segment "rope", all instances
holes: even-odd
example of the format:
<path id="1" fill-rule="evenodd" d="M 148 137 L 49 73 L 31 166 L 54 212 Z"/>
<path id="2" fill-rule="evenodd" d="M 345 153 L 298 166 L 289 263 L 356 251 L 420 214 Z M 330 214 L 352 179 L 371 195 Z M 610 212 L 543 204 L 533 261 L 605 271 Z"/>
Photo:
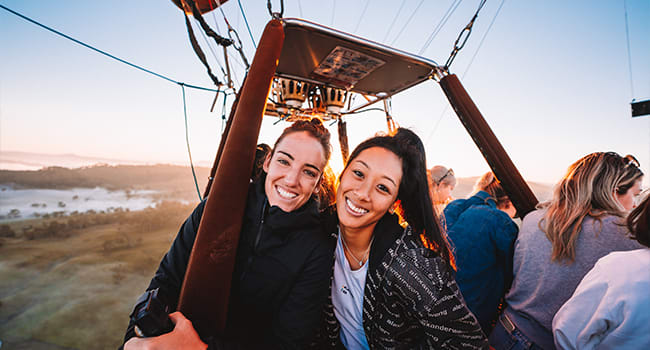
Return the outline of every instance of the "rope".
<path id="1" fill-rule="evenodd" d="M 391 43 L 390 45 L 393 46 L 395 42 L 396 42 L 403 32 L 406 27 L 408 26 L 422 4 L 423 4 L 424 0 L 421 0 L 420 2 L 412 13 L 407 21 L 401 29 L 398 34 L 395 38 Z"/>
<path id="2" fill-rule="evenodd" d="M 504 4 L 506 0 L 502 0 L 494 16 L 482 38 L 468 65 L 462 75 L 460 79 L 464 79 L 467 74 L 484 42 Z M 445 114 L 449 108 L 448 103 L 443 110 L 435 125 L 433 129 L 427 138 L 426 143 L 428 143 L 437 130 L 438 127 Z"/>
<path id="3" fill-rule="evenodd" d="M 454 0 L 443 16 L 440 21 L 433 30 L 429 37 L 427 39 L 425 43 L 418 53 L 420 55 L 422 55 L 432 42 L 449 19 L 458 7 L 463 0 Z"/>
<path id="4" fill-rule="evenodd" d="M 186 106 L 186 100 L 184 84 L 181 84 L 182 91 L 183 105 L 184 116 L 185 126 L 185 132 L 186 142 L 189 158 L 192 173 L 196 188 L 196 189 L 200 202 L 202 198 L 199 188 L 197 179 L 196 174 L 193 163 L 190 147 L 189 137 L 188 122 Z M 225 100 L 225 94 L 224 97 Z"/>
<path id="5" fill-rule="evenodd" d="M 382 42 L 386 42 L 387 39 L 394 26 L 394 25 L 406 2 L 406 0 L 403 0 L 396 14 L 387 31 Z"/>
<path id="6" fill-rule="evenodd" d="M 0 4 L 0 8 L 1 8 L 23 19 L 47 30 L 51 32 L 74 42 L 80 45 L 106 56 L 120 62 L 137 69 L 153 75 L 168 81 L 172 83 L 200 90 L 215 92 L 221 92 L 221 90 L 197 86 L 180 82 L 172 79 L 163 75 L 129 62 L 83 42 L 45 25 L 38 22 L 30 18 L 8 8 Z"/>
<path id="7" fill-rule="evenodd" d="M 252 42 L 255 49 L 257 49 L 256 43 L 254 39 L 248 22 L 240 0 L 238 0 L 238 4 L 244 20 L 250 37 Z"/>
<path id="8" fill-rule="evenodd" d="M 634 100 L 634 95 L 635 97 L 633 80 L 632 65 L 631 53 L 630 38 L 628 24 L 628 16 L 627 11 L 626 0 L 624 0 L 623 3 L 624 6 L 625 24 L 626 37 L 627 45 L 628 63 L 630 79 L 630 86 L 632 97 L 633 102 Z"/>
<path id="9" fill-rule="evenodd" d="M 361 14 L 353 32 L 354 33 L 356 33 L 358 29 L 360 24 L 364 17 L 368 7 L 369 3 L 370 0 L 366 0 L 366 2 Z"/>

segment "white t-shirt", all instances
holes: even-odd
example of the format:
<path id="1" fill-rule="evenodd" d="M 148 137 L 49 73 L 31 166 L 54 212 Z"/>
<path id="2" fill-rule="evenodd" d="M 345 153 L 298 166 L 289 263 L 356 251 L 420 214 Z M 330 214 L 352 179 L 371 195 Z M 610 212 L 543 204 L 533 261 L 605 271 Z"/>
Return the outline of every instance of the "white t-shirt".
<path id="1" fill-rule="evenodd" d="M 367 261 L 359 270 L 352 271 L 346 258 L 341 239 L 341 232 L 339 234 L 336 251 L 333 282 L 331 290 L 332 294 L 332 301 L 335 315 L 341 326 L 340 337 L 343 345 L 350 350 L 365 349 L 369 349 L 363 326 L 363 303 L 365 283 L 368 269 L 368 265 Z"/>

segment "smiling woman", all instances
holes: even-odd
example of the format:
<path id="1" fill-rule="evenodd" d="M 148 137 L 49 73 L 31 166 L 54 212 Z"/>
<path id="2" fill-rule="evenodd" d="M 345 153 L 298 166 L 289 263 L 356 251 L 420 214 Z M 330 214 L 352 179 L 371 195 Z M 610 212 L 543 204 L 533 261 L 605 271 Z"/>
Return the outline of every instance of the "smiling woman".
<path id="1" fill-rule="evenodd" d="M 288 138 L 285 134 L 280 136 L 273 150 L 264 163 L 263 168 L 267 175 L 265 183 L 265 191 L 271 206 L 275 205 L 288 212 L 300 207 L 312 196 L 314 192 L 318 192 L 318 185 L 322 178 L 326 163 L 330 153 L 325 151 L 326 147 L 314 141 L 314 137 L 307 131 L 292 132 Z"/>
<path id="2" fill-rule="evenodd" d="M 354 150 L 341 176 L 336 198 L 337 218 L 333 217 L 330 223 L 334 232 L 337 223 L 339 231 L 333 278 L 330 292 L 331 300 L 326 310 L 319 343 L 321 348 L 337 348 L 342 345 L 349 349 L 388 348 L 487 348 L 487 341 L 475 317 L 469 312 L 453 276 L 453 263 L 447 242 L 434 212 L 429 194 L 424 149 L 421 140 L 412 131 L 400 128 L 394 136 L 377 136 L 364 141 Z M 403 228 L 393 210 L 399 205 L 409 226 Z"/>
<path id="3" fill-rule="evenodd" d="M 327 286 L 331 272 L 333 241 L 321 233 L 318 201 L 316 197 L 330 153 L 329 133 L 318 119 L 310 121 L 299 121 L 284 130 L 263 165 L 264 172 L 258 181 L 251 183 L 234 269 L 226 330 L 223 336 L 210 338 L 196 332 L 189 321 L 179 312 L 169 314 L 176 327 L 170 333 L 148 338 L 135 338 L 134 322 L 130 323 L 125 340 L 125 349 L 165 348 L 202 349 L 208 345 L 215 349 L 302 348 L 306 346 L 316 331 L 321 312 L 326 300 Z M 147 290 L 158 290 L 169 310 L 175 309 L 190 255 L 204 208 L 204 200 L 185 222 L 168 253 L 164 257 Z"/>

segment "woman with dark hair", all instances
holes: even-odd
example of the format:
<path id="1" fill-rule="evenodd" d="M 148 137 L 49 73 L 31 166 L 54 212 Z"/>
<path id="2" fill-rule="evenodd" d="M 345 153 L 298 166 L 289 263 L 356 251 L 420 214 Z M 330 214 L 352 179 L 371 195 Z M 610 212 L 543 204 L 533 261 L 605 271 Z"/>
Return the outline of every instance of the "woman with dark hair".
<path id="1" fill-rule="evenodd" d="M 506 307 L 490 336 L 490 345 L 497 349 L 511 349 L 514 344 L 525 344 L 535 349 L 554 349 L 552 320 L 558 310 L 571 296 L 582 279 L 600 258 L 614 251 L 625 251 L 642 248 L 639 244 L 631 239 L 623 221 L 627 213 L 621 197 L 626 195 L 632 185 L 644 175 L 631 157 L 623 157 L 613 152 L 595 152 L 580 159 L 571 165 L 565 175 L 556 186 L 550 202 L 542 204 L 539 209 L 530 213 L 524 219 L 515 246 L 513 262 L 513 284 L 506 296 Z"/>
<path id="2" fill-rule="evenodd" d="M 125 339 L 125 349 L 231 349 L 270 349 L 274 348 L 291 349 L 304 348 L 312 339 L 317 330 L 322 309 L 327 300 L 328 282 L 331 274 L 333 241 L 323 234 L 320 225 L 319 205 L 316 197 L 331 150 L 329 133 L 318 119 L 299 121 L 285 129 L 264 161 L 261 177 L 250 185 L 235 262 L 225 331 L 222 338 L 196 333 L 190 322 L 179 311 L 169 315 L 175 325 L 174 331 L 157 337 L 135 338 L 134 323 L 130 323 Z M 158 289 L 170 311 L 176 309 L 181 287 L 204 208 L 205 200 L 195 210 L 182 226 L 170 249 L 164 257 L 147 290 Z"/>
<path id="3" fill-rule="evenodd" d="M 595 266 L 582 280 L 569 300 L 562 306 L 553 319 L 553 329 L 555 344 L 558 349 L 650 349 L 650 192 L 645 199 L 627 218 L 627 225 L 634 238 L 644 247 L 640 249 L 621 252 L 613 252 L 598 260 Z"/>
<path id="4" fill-rule="evenodd" d="M 432 207 L 428 189 L 424 148 L 420 139 L 411 130 L 400 128 L 394 136 L 376 136 L 361 143 L 352 153 L 341 176 L 336 197 L 337 219 L 330 228 L 334 235 L 338 233 L 334 272 L 331 287 L 331 302 L 326 310 L 324 327 L 320 344 L 323 349 L 344 346 L 349 349 L 388 348 L 414 349 L 419 348 L 487 348 L 487 341 L 476 320 L 466 307 L 453 276 L 454 270 L 449 247 Z M 393 211 L 399 205 L 408 225 L 403 229 Z"/>
<path id="5" fill-rule="evenodd" d="M 488 172 L 479 178 L 474 188 L 475 194 L 468 199 L 455 200 L 446 207 L 444 213 L 446 220 L 449 238 L 453 247 L 457 265 L 456 280 L 469 309 L 477 318 L 485 334 L 489 334 L 498 315 L 499 306 L 512 281 L 512 263 L 515 240 L 519 229 L 512 219 L 516 211 L 498 180 L 492 172 Z"/>

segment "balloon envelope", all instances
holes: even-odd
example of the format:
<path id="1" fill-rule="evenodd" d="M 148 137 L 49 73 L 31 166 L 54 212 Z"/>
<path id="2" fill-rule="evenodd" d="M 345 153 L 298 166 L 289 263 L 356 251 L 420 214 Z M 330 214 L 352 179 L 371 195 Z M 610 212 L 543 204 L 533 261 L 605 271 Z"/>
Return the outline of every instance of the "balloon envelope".
<path id="1" fill-rule="evenodd" d="M 227 2 L 229 0 L 194 0 L 195 3 L 201 14 L 211 11 L 215 9 L 221 5 Z M 173 3 L 182 10 L 183 10 L 189 15 L 191 15 L 191 9 L 189 5 L 183 6 L 183 2 L 187 3 L 190 1 L 184 0 L 186 1 L 180 0 L 172 0 Z"/>

